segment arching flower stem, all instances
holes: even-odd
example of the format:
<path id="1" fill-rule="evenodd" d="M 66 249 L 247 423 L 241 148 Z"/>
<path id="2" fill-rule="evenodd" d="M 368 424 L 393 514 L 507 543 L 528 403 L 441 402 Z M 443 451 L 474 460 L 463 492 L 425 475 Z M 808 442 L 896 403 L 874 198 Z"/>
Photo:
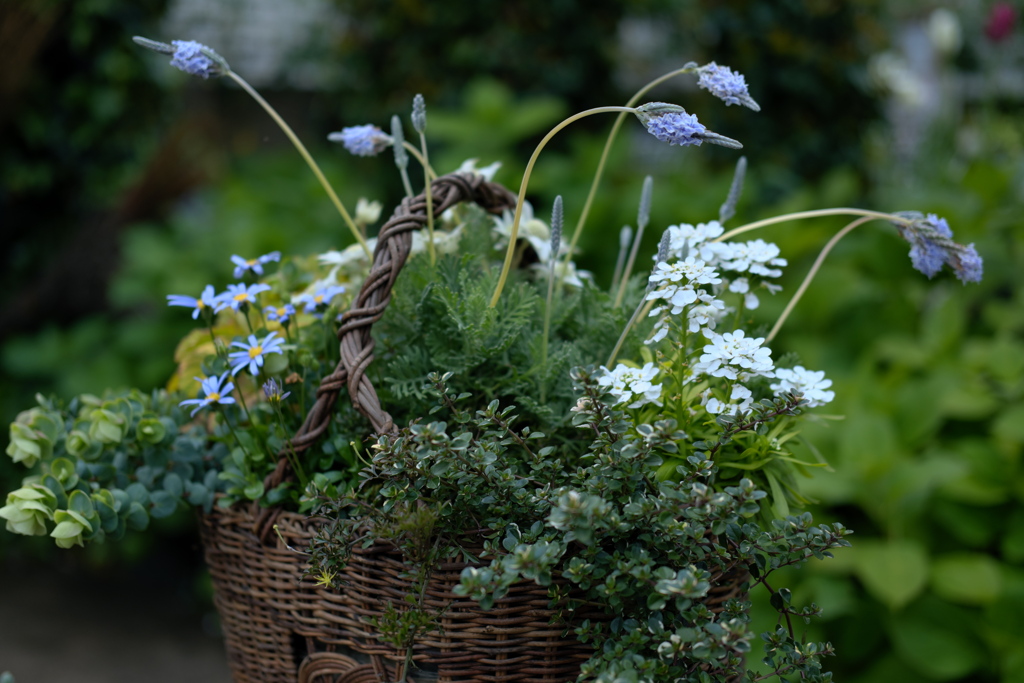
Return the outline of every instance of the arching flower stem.
<path id="1" fill-rule="evenodd" d="M 282 130 L 296 148 L 325 190 L 358 243 L 361 245 L 368 259 L 372 261 L 373 256 L 366 241 L 343 204 L 329 183 L 318 165 L 300 140 L 290 127 L 264 98 L 242 78 L 232 70 L 228 70 L 225 74 L 231 78 L 257 102 L 271 117 Z"/>
<path id="2" fill-rule="evenodd" d="M 597 188 L 602 178 L 604 169 L 613 143 L 626 117 L 627 111 L 622 111 L 616 119 L 608 136 L 597 167 L 589 192 L 574 230 L 565 258 L 566 264 L 570 260 L 586 221 L 595 196 Z M 691 62 L 683 67 L 667 73 L 651 81 L 635 93 L 626 104 L 626 107 L 634 107 L 647 92 L 664 82 L 678 75 L 696 72 L 699 66 L 695 63 Z"/>
<path id="3" fill-rule="evenodd" d="M 823 248 L 803 281 L 781 314 L 766 338 L 765 344 L 772 342 L 786 320 L 811 283 L 829 253 L 842 238 L 856 228 L 861 225 L 875 219 L 875 216 L 864 216 L 851 222 L 833 236 Z"/>
<path id="4" fill-rule="evenodd" d="M 509 237 L 509 242 L 499 280 L 494 293 L 489 303 L 489 307 L 495 307 L 503 289 L 512 264 L 525 197 L 526 190 L 534 166 L 540 153 L 553 136 L 570 124 L 582 118 L 598 113 L 621 112 L 623 115 L 636 112 L 633 107 L 607 106 L 586 110 L 573 115 L 564 120 L 547 133 L 537 146 L 529 160 L 521 182 Z"/>
<path id="5" fill-rule="evenodd" d="M 757 221 L 730 230 L 710 241 L 713 243 L 725 241 L 740 234 L 778 223 L 796 220 L 837 215 L 847 215 L 858 216 L 910 225 L 913 221 L 904 216 L 881 212 L 852 208 L 833 208 L 791 213 Z"/>

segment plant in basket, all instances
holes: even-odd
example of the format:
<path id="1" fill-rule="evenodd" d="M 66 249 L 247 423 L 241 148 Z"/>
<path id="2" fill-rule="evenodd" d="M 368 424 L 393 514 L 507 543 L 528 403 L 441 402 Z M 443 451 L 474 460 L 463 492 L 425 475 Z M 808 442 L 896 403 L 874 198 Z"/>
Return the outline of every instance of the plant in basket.
<path id="1" fill-rule="evenodd" d="M 792 676 L 828 681 L 821 662 L 832 646 L 803 640 L 796 626 L 819 609 L 794 605 L 775 573 L 848 544 L 842 525 L 813 525 L 797 480 L 825 462 L 795 457 L 800 424 L 833 398 L 829 380 L 768 346 L 836 241 L 870 219 L 886 220 L 910 243 L 912 264 L 931 278 L 947 264 L 964 283 L 981 279 L 981 260 L 973 248 L 955 243 L 946 221 L 933 215 L 833 209 L 774 217 L 728 230 L 747 168 L 743 157 L 717 220 L 666 227 L 650 268 L 637 258 L 654 197 L 650 178 L 640 198 L 636 234 L 621 234 L 618 264 L 610 286 L 602 286 L 572 262 L 613 139 L 627 114 L 634 114 L 653 136 L 672 145 L 741 147 L 739 142 L 709 131 L 679 105 L 638 101 L 667 77 L 695 73 L 702 88 L 727 103 L 759 111 L 742 76 L 715 64 L 688 64 L 648 85 L 625 106 L 588 109 L 561 122 L 537 145 L 516 196 L 491 180 L 495 169 L 468 162 L 455 173 L 438 177 L 428 160 L 426 103 L 417 95 L 410 118 L 420 145 L 407 142 L 397 115 L 387 133 L 373 125 L 348 127 L 330 137 L 361 157 L 392 149 L 407 196 L 374 238 L 366 237 L 381 208 L 363 202 L 352 217 L 288 125 L 219 55 L 199 43 L 137 40 L 195 76 L 229 76 L 256 98 L 296 145 L 351 231 L 355 245 L 315 257 L 233 256 L 235 282 L 191 296 L 169 295 L 168 305 L 189 308 L 199 327 L 178 345 L 178 369 L 167 390 L 41 400 L 12 425 L 8 454 L 33 470 L 0 510 L 10 532 L 51 535 L 61 547 L 118 537 L 188 503 L 198 508 L 236 680 L 401 680 L 432 671 L 445 680 L 729 680 Z M 530 175 L 544 145 L 560 130 L 583 116 L 618 113 L 587 202 L 568 240 L 561 197 L 545 222 L 525 200 Z M 761 296 L 777 294 L 786 261 L 773 243 L 738 236 L 780 222 L 830 214 L 856 217 L 829 243 L 771 331 L 757 316 Z M 745 671 L 752 644 L 748 592 L 762 585 L 780 616 L 777 629 L 763 634 L 763 667 Z M 425 192 L 414 195 L 410 155 L 422 167 Z"/>

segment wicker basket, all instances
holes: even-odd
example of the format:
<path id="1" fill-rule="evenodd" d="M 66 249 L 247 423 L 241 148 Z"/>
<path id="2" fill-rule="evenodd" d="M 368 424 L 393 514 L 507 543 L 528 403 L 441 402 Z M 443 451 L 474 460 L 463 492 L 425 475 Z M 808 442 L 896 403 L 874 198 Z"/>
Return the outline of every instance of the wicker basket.
<path id="1" fill-rule="evenodd" d="M 342 578 L 342 591 L 325 590 L 304 577 L 307 566 L 304 550 L 322 522 L 287 512 L 238 505 L 230 510 L 217 509 L 202 519 L 202 536 L 235 683 L 379 683 L 394 681 L 405 655 L 378 640 L 368 622 L 389 604 L 402 605 L 409 588 L 400 553 L 384 543 L 355 549 Z M 572 680 L 593 650 L 566 634 L 565 624 L 553 624 L 547 589 L 526 581 L 518 584 L 490 610 L 481 610 L 475 602 L 451 593 L 466 563 L 452 561 L 438 565 L 427 586 L 425 606 L 441 614 L 438 628 L 424 635 L 414 649 L 415 677 L 429 680 L 492 683 L 533 682 L 556 683 Z M 426 196 L 404 200 L 380 232 L 371 270 L 339 332 L 341 359 L 334 373 L 322 380 L 317 399 L 291 446 L 298 451 L 312 447 L 326 430 L 341 390 L 346 387 L 355 407 L 368 418 L 377 434 L 396 431 L 390 415 L 384 411 L 365 371 L 373 359 L 374 343 L 369 329 L 384 313 L 396 278 L 410 252 L 412 232 L 426 225 Z M 431 186 L 435 216 L 461 202 L 472 202 L 495 214 L 515 205 L 515 197 L 504 187 L 470 174 L 454 174 L 436 179 Z M 738 594 L 745 576 L 721 577 L 707 602 L 713 607 Z M 291 475 L 284 456 L 265 484 L 272 489 Z M 576 614 L 577 620 L 601 615 Z"/>

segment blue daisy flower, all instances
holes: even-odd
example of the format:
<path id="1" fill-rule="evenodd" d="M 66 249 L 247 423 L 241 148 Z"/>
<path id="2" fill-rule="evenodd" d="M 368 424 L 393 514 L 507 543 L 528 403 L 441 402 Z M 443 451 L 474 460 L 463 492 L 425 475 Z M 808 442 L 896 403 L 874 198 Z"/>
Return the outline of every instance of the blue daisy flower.
<path id="1" fill-rule="evenodd" d="M 231 375 L 235 375 L 243 369 L 248 368 L 250 374 L 258 376 L 266 356 L 272 354 L 281 354 L 284 340 L 276 336 L 277 332 L 271 332 L 260 341 L 253 335 L 249 335 L 247 342 L 235 341 L 230 346 L 242 349 L 229 354 L 228 359 L 231 364 Z"/>
<path id="2" fill-rule="evenodd" d="M 217 296 L 212 285 L 207 285 L 204 289 L 199 299 L 183 295 L 167 295 L 168 306 L 179 306 L 193 308 L 192 318 L 197 319 L 203 313 L 208 311 L 214 312 L 218 304 Z"/>
<path id="3" fill-rule="evenodd" d="M 240 278 L 250 272 L 256 276 L 262 276 L 264 273 L 263 266 L 269 262 L 280 261 L 281 255 L 280 251 L 274 251 L 254 259 L 246 259 L 237 255 L 232 255 L 231 260 L 236 266 L 233 272 L 233 277 Z"/>
<path id="4" fill-rule="evenodd" d="M 223 375 L 209 377 L 204 379 L 198 377 L 194 378 L 201 383 L 202 396 L 192 399 L 188 399 L 180 402 L 179 406 L 192 405 L 198 406 L 191 412 L 190 416 L 194 416 L 200 410 L 214 404 L 225 405 L 236 403 L 235 399 L 228 394 L 235 388 L 232 382 L 225 383 L 229 375 L 226 371 Z"/>

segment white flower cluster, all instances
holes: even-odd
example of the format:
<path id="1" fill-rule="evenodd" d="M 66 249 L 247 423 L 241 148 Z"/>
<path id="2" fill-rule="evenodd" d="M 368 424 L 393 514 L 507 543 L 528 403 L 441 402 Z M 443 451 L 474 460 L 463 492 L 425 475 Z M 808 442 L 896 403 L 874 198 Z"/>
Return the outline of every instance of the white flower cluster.
<path id="1" fill-rule="evenodd" d="M 762 281 L 767 278 L 777 278 L 783 273 L 779 267 L 787 265 L 786 259 L 780 257 L 780 250 L 778 246 L 760 239 L 744 242 L 711 242 L 725 232 L 718 220 L 695 225 L 685 224 L 668 226 L 670 255 L 680 259 L 695 257 L 721 273 L 736 273 L 736 277 L 723 277 L 723 289 L 744 295 L 744 307 L 752 310 L 759 306 L 759 299 L 753 291 L 758 285 L 774 293 L 781 289 L 778 285 Z M 756 282 L 751 282 L 751 276 L 756 276 Z"/>
<path id="2" fill-rule="evenodd" d="M 750 338 L 745 336 L 744 329 L 720 335 L 714 332 L 706 333 L 710 343 L 703 347 L 704 352 L 697 363 L 692 366 L 695 373 L 712 377 L 720 377 L 733 380 L 740 380 L 759 375 L 771 377 L 773 373 L 773 363 L 770 357 L 770 349 L 761 346 L 765 338 Z"/>
<path id="3" fill-rule="evenodd" d="M 791 369 L 777 369 L 774 377 L 780 381 L 769 386 L 778 395 L 788 392 L 800 395 L 807 401 L 807 407 L 816 407 L 827 404 L 833 400 L 835 395 L 833 391 L 827 390 L 832 385 L 832 381 L 825 378 L 823 371 L 810 371 L 801 366 L 797 366 Z"/>
<path id="4" fill-rule="evenodd" d="M 704 327 L 714 329 L 718 316 L 725 311 L 725 304 L 700 286 L 720 284 L 721 280 L 716 271 L 698 258 L 689 255 L 684 261 L 659 262 L 648 280 L 657 287 L 647 295 L 646 299 L 652 301 L 662 300 L 666 305 L 654 306 L 648 316 L 662 316 L 656 324 L 653 335 L 646 343 L 655 343 L 668 336 L 670 316 L 676 316 L 687 310 L 689 332 L 696 332 Z M 668 315 L 663 315 L 667 309 Z"/>
<path id="5" fill-rule="evenodd" d="M 613 371 L 601 366 L 602 375 L 598 380 L 598 384 L 603 387 L 607 387 L 609 392 L 616 398 L 615 405 L 628 404 L 626 408 L 635 409 L 650 403 L 661 406 L 660 398 L 663 385 L 651 383 L 657 377 L 659 370 L 651 363 L 647 363 L 641 368 L 635 368 L 619 363 Z"/>

